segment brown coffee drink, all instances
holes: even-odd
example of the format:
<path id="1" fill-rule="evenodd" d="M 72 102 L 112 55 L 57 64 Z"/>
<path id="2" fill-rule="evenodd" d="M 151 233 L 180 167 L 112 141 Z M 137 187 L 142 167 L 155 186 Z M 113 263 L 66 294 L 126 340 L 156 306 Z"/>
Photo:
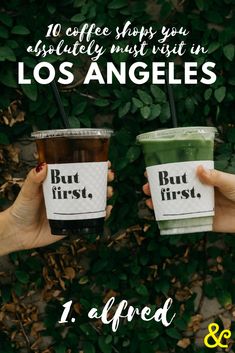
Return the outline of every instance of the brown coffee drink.
<path id="1" fill-rule="evenodd" d="M 40 162 L 46 162 L 48 166 L 48 172 L 47 177 L 43 185 L 44 196 L 47 214 L 51 229 L 52 234 L 59 235 L 99 234 L 103 232 L 106 202 L 108 159 L 108 154 L 109 142 L 112 131 L 105 129 L 68 129 L 64 130 L 59 130 L 39 131 L 32 134 L 36 141 Z"/>

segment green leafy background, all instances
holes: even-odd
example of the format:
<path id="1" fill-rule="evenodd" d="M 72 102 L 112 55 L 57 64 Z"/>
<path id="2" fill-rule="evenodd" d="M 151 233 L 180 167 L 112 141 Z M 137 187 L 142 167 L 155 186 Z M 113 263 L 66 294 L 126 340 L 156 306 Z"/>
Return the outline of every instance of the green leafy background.
<path id="1" fill-rule="evenodd" d="M 68 59 L 74 62 L 75 72 L 75 82 L 69 87 L 60 87 L 63 102 L 72 127 L 112 126 L 116 133 L 111 142 L 110 159 L 117 178 L 114 183 L 113 211 L 108 223 L 111 235 L 97 239 L 91 238 L 66 241 L 55 246 L 35 251 L 12 254 L 9 259 L 14 269 L 2 273 L 1 288 L 0 352 L 87 353 L 101 352 L 105 353 L 193 352 L 218 351 L 198 346 L 200 338 L 196 335 L 203 320 L 201 309 L 204 297 L 217 298 L 224 313 L 228 315 L 234 313 L 234 259 L 235 237 L 222 234 L 203 234 L 160 237 L 156 223 L 150 219 L 144 219 L 138 210 L 143 199 L 142 188 L 145 166 L 140 148 L 136 143 L 136 135 L 142 132 L 171 127 L 171 116 L 165 87 L 146 84 L 138 86 L 128 81 L 124 86 L 116 82 L 109 86 L 92 83 L 82 86 L 82 80 L 89 65 L 89 59 L 84 56 Z M 135 25 L 160 29 L 163 25 L 187 28 L 190 32 L 186 42 L 200 44 L 208 48 L 208 53 L 194 57 L 189 54 L 183 57 L 184 62 L 197 60 L 200 66 L 205 61 L 216 62 L 217 81 L 212 85 L 182 85 L 173 87 L 179 126 L 214 125 L 220 130 L 215 152 L 216 165 L 219 169 L 235 172 L 234 146 L 235 140 L 235 73 L 234 64 L 235 0 L 140 1 L 114 0 L 91 0 L 31 1 L 9 0 L 1 2 L 0 25 L 0 83 L 1 87 L 0 104 L 0 140 L 2 160 L 0 167 L 0 182 L 4 184 L 7 175 L 22 167 L 21 162 L 13 159 L 10 147 L 19 137 L 29 136 L 33 126 L 42 129 L 62 127 L 50 87 L 36 84 L 18 86 L 17 81 L 17 62 L 24 61 L 27 78 L 32 76 L 32 71 L 38 59 L 26 53 L 26 48 L 44 37 L 48 24 L 61 23 L 63 27 L 78 26 L 85 21 L 113 29 L 129 20 Z M 176 313 L 176 318 L 170 327 L 166 328 L 155 322 L 144 322 L 138 318 L 129 323 L 122 321 L 117 333 L 112 333 L 110 326 L 87 318 L 88 311 L 93 307 L 101 308 L 110 296 L 116 296 L 116 302 L 126 299 L 135 306 L 141 307 L 148 305 L 156 309 L 170 296 L 174 299 L 173 309 Z M 62 313 L 62 304 L 72 299 L 76 322 L 63 325 L 56 324 Z M 105 72 L 106 61 L 112 61 L 118 65 L 122 60 L 130 64 L 135 60 L 126 54 L 107 55 L 98 62 Z M 4 193 L 0 201 L 5 208 L 14 197 L 9 193 Z M 150 54 L 140 59 L 149 65 L 153 61 L 164 60 Z M 56 68 L 66 57 L 51 56 L 49 60 Z M 201 289 L 200 302 L 195 306 L 195 286 Z M 113 38 L 96 39 L 109 48 Z M 213 313 L 210 319 L 223 325 L 220 317 Z M 230 320 L 231 329 L 235 338 L 234 322 Z M 176 70 L 182 76 L 182 68 L 180 64 Z M 126 45 L 126 40 L 119 40 L 119 45 Z M 233 349 L 232 340 L 229 349 Z"/>

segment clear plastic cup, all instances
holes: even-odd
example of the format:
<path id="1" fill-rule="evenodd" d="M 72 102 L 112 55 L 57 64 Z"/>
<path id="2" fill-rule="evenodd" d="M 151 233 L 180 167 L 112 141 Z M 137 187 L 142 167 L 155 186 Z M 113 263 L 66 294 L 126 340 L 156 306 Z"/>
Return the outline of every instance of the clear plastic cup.
<path id="1" fill-rule="evenodd" d="M 47 178 L 43 184 L 43 188 L 46 210 L 52 233 L 56 235 L 98 234 L 103 233 L 103 228 L 105 215 L 107 187 L 108 157 L 109 142 L 113 131 L 108 129 L 62 129 L 58 130 L 53 130 L 37 131 L 32 134 L 36 141 L 39 158 L 39 162 L 46 162 L 48 167 Z"/>
<path id="2" fill-rule="evenodd" d="M 203 184 L 199 180 L 196 174 L 196 169 L 200 165 L 210 169 L 214 168 L 213 156 L 214 140 L 216 129 L 212 127 L 185 127 L 171 129 L 154 131 L 137 136 L 137 139 L 142 145 L 154 208 L 155 216 L 160 230 L 160 234 L 175 234 L 194 233 L 208 231 L 212 231 L 213 218 L 214 212 L 214 188 Z"/>

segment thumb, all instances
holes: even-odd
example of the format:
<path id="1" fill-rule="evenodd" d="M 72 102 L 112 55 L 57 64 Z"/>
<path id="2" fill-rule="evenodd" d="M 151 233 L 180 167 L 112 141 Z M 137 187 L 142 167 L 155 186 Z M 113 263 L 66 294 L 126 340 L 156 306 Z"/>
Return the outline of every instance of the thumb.
<path id="1" fill-rule="evenodd" d="M 19 197 L 21 197 L 27 200 L 31 200 L 40 195 L 41 195 L 41 186 L 46 177 L 47 173 L 47 167 L 46 163 L 42 163 L 37 166 L 37 167 L 33 169 L 29 172 L 21 190 Z"/>
<path id="2" fill-rule="evenodd" d="M 210 170 L 206 169 L 202 166 L 197 167 L 197 174 L 201 182 L 209 185 L 217 187 L 223 192 L 230 191 L 234 189 L 235 189 L 235 175 L 219 171 L 214 169 Z"/>

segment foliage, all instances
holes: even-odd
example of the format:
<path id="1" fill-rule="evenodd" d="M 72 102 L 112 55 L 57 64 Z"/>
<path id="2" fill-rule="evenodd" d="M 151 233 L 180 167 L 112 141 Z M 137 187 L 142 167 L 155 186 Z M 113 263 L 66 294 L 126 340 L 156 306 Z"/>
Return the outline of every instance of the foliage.
<path id="1" fill-rule="evenodd" d="M 1 286 L 1 302 L 4 315 L 11 315 L 12 321 L 20 324 L 25 317 L 19 313 L 25 312 L 26 336 L 36 332 L 34 338 L 42 333 L 53 338 L 48 351 L 57 353 L 78 352 L 78 348 L 85 353 L 102 352 L 147 352 L 168 351 L 181 352 L 180 342 L 188 332 L 190 339 L 189 345 L 184 352 L 198 352 L 194 341 L 195 336 L 191 321 L 200 310 L 195 311 L 193 288 L 195 283 L 203 287 L 203 293 L 210 298 L 217 297 L 222 306 L 231 311 L 235 297 L 233 285 L 235 239 L 213 235 L 195 235 L 180 237 L 159 237 L 155 222 L 140 219 L 138 203 L 143 197 L 141 190 L 144 179 L 144 163 L 140 148 L 136 143 L 136 135 L 142 132 L 171 127 L 170 111 L 165 87 L 148 84 L 138 86 L 128 81 L 125 85 L 114 83 L 108 86 L 92 83 L 87 86 L 80 84 L 87 67 L 87 59 L 76 57 L 76 79 L 72 87 L 61 87 L 62 100 L 72 126 L 93 127 L 101 120 L 107 125 L 112 125 L 116 133 L 111 142 L 110 159 L 116 175 L 113 213 L 108 223 L 115 238 L 96 241 L 89 239 L 51 249 L 12 255 L 11 260 L 18 267 L 10 283 Z M 5 160 L 11 160 L 6 146 L 21 136 L 29 135 L 33 126 L 42 129 L 62 127 L 50 87 L 34 83 L 29 86 L 18 86 L 17 81 L 17 62 L 22 61 L 26 64 L 26 76 L 30 77 L 37 60 L 26 52 L 26 46 L 44 37 L 47 26 L 51 23 L 62 23 L 64 27 L 79 24 L 86 21 L 113 28 L 130 20 L 137 26 L 152 26 L 157 29 L 163 25 L 187 28 L 191 32 L 189 41 L 206 46 L 209 52 L 196 58 L 200 65 L 205 61 L 216 62 L 217 81 L 212 85 L 182 85 L 173 87 L 178 118 L 180 126 L 203 125 L 215 125 L 220 133 L 216 149 L 216 166 L 220 169 L 235 172 L 234 144 L 235 140 L 235 118 L 233 113 L 235 108 L 234 29 L 234 0 L 153 1 L 101 0 L 26 1 L 10 0 L 1 2 L 0 25 L 0 82 L 1 86 L 0 107 L 0 142 Z M 137 319 L 130 323 L 121 324 L 119 329 L 114 335 L 109 327 L 88 321 L 86 314 L 92 306 L 102 306 L 107 296 L 113 294 L 119 303 L 121 299 L 133 300 L 141 307 L 148 305 L 158 306 L 170 295 L 174 300 L 174 310 L 178 317 L 169 328 L 165 329 L 154 322 L 147 323 Z M 30 308 L 28 313 L 19 303 L 35 291 L 40 293 L 47 304 L 46 317 L 34 316 Z M 71 299 L 77 304 L 74 308 L 79 319 L 66 330 L 56 324 L 62 311 L 62 303 Z M 21 331 L 21 327 L 3 325 L 0 346 L 5 353 L 18 352 L 19 343 L 10 332 Z M 121 61 L 134 62 L 125 54 L 116 54 L 110 59 L 117 64 Z M 44 331 L 32 329 L 32 321 L 44 321 Z M 0 159 L 1 184 L 4 180 L 8 168 Z M 153 61 L 157 61 L 157 57 L 149 55 L 140 59 L 149 65 Z M 57 67 L 64 58 L 51 57 L 50 61 Z M 110 57 L 104 56 L 99 64 L 103 69 Z M 218 239 L 225 245 L 219 249 L 215 243 Z M 188 54 L 183 61 L 191 61 L 195 59 Z M 37 345 L 32 347 L 34 340 L 30 342 L 32 351 L 38 351 Z M 84 258 L 81 248 L 86 250 L 85 263 L 80 260 Z M 6 330 L 12 338 L 12 343 L 7 339 Z M 112 40 L 108 37 L 105 45 L 109 46 Z M 74 267 L 76 274 L 67 269 Z"/>

